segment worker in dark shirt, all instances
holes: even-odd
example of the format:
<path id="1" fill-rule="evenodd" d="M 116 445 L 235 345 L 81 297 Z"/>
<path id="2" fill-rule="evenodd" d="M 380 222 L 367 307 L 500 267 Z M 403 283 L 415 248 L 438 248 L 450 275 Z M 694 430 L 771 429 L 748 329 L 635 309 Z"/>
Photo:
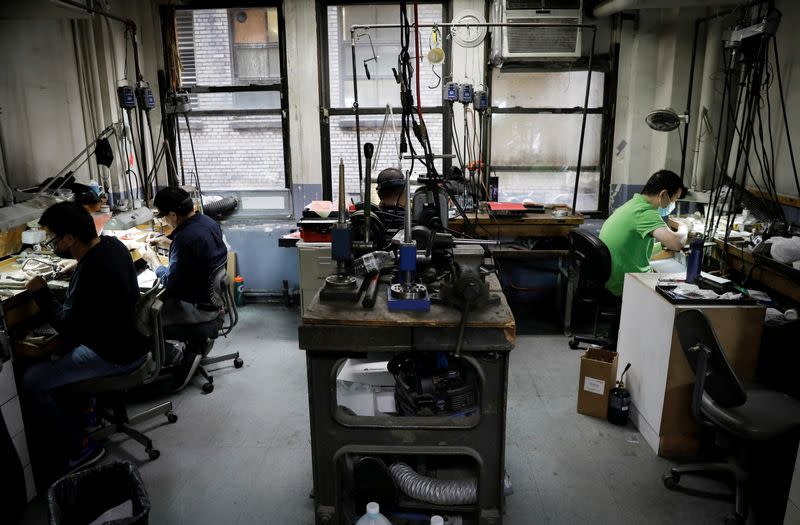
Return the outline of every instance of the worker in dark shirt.
<path id="1" fill-rule="evenodd" d="M 379 205 L 379 215 L 385 227 L 391 230 L 402 228 L 404 223 L 404 217 L 406 202 L 405 178 L 402 172 L 396 168 L 386 168 L 380 172 L 377 178 L 377 192 L 380 200 Z"/>
<path id="2" fill-rule="evenodd" d="M 135 321 L 135 310 L 139 295 L 137 276 L 129 251 L 118 239 L 111 237 L 98 237 L 91 215 L 78 203 L 64 202 L 53 205 L 42 214 L 39 223 L 51 235 L 47 245 L 60 257 L 78 260 L 63 304 L 58 301 L 40 275 L 25 283 L 42 314 L 65 341 L 67 351 L 54 360 L 34 365 L 23 375 L 21 386 L 29 417 L 34 418 L 39 426 L 55 438 L 53 445 L 64 445 L 70 471 L 96 463 L 106 451 L 84 434 L 77 418 L 70 418 L 53 396 L 53 391 L 63 386 L 94 378 L 124 374 L 135 369 L 145 361 L 149 349 L 146 339 L 137 332 Z"/>
<path id="3" fill-rule="evenodd" d="M 209 293 L 209 281 L 214 272 L 227 261 L 227 248 L 223 240 L 220 226 L 212 219 L 195 211 L 192 199 L 186 191 L 177 187 L 167 187 L 158 192 L 153 201 L 158 211 L 157 216 L 174 229 L 169 236 L 156 238 L 154 242 L 163 247 L 169 247 L 169 264 L 164 266 L 153 250 L 145 249 L 143 257 L 159 278 L 166 289 L 168 297 L 165 302 L 162 319 L 167 337 L 170 337 L 170 327 L 205 323 L 218 318 L 220 314 L 219 308 L 212 305 Z"/>

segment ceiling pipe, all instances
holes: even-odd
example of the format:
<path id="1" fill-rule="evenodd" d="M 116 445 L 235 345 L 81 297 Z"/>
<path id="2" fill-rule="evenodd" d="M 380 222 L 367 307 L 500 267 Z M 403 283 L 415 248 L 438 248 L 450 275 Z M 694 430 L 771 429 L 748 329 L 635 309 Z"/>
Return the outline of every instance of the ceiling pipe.
<path id="1" fill-rule="evenodd" d="M 627 10 L 662 8 L 691 7 L 698 7 L 728 5 L 735 3 L 730 0 L 605 0 L 596 6 L 593 11 L 594 17 L 602 17 L 609 16 Z"/>

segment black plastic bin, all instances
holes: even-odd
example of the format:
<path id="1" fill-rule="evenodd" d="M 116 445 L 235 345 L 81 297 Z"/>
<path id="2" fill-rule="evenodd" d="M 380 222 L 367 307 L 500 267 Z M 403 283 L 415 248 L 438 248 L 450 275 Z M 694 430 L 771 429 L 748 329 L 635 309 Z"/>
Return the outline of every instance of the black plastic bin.
<path id="1" fill-rule="evenodd" d="M 48 492 L 49 520 L 50 525 L 89 525 L 104 513 L 130 500 L 132 504 L 132 516 L 105 522 L 117 525 L 147 525 L 151 506 L 149 498 L 137 469 L 129 462 L 114 462 L 94 467 L 62 477 L 51 486 Z"/>

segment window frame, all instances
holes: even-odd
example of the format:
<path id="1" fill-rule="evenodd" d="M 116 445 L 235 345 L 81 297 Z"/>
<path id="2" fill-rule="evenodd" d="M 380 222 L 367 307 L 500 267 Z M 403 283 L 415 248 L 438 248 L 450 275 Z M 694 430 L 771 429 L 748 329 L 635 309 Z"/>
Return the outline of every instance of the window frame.
<path id="1" fill-rule="evenodd" d="M 250 9 L 253 7 L 227 7 L 228 16 L 229 38 L 231 61 L 232 83 L 235 85 L 246 85 L 256 82 L 265 82 L 270 83 L 280 79 L 281 75 L 276 76 L 258 77 L 248 77 L 239 75 L 237 62 L 234 56 L 238 49 L 262 49 L 267 51 L 267 64 L 268 70 L 270 65 L 269 60 L 269 49 L 279 49 L 279 68 L 280 66 L 280 44 L 281 40 L 280 23 L 278 30 L 278 42 L 255 43 L 245 44 L 237 44 L 234 40 L 235 31 L 234 27 L 235 21 L 235 11 L 239 9 Z M 269 22 L 268 17 L 265 19 L 267 34 L 269 30 Z M 273 8 L 273 6 L 262 6 L 266 8 Z M 275 8 L 279 11 L 281 8 Z M 279 12 L 278 17 L 281 17 Z"/>
<path id="2" fill-rule="evenodd" d="M 377 1 L 351 0 L 347 1 L 327 0 L 316 0 L 317 16 L 318 84 L 320 99 L 320 129 L 322 172 L 322 199 L 331 200 L 333 193 L 333 173 L 331 161 L 330 117 L 355 115 L 352 107 L 335 108 L 331 106 L 330 88 L 330 79 L 327 8 L 331 6 L 356 6 L 399 5 L 399 1 Z M 422 106 L 423 114 L 441 114 L 443 121 L 443 149 L 442 154 L 446 156 L 441 160 L 444 173 L 450 169 L 451 161 L 446 155 L 451 154 L 452 140 L 449 114 L 441 103 L 437 106 Z M 385 106 L 381 107 L 359 105 L 358 110 L 360 126 L 365 128 L 374 127 L 374 123 L 378 121 L 382 122 L 386 110 Z M 442 21 L 449 21 L 452 17 L 452 2 L 445 0 L 420 0 L 419 4 L 433 4 L 442 6 Z M 350 47 L 349 42 L 345 41 L 338 46 L 340 51 L 338 59 L 341 72 L 343 68 L 346 61 L 342 59 L 342 50 Z M 442 80 L 452 75 L 452 62 L 446 59 L 442 72 Z M 450 39 L 444 39 L 445 53 L 450 56 Z M 344 75 L 340 75 L 340 97 L 344 92 Z M 396 116 L 402 114 L 402 107 L 393 106 L 392 110 Z M 339 16 L 337 27 L 338 34 L 345 30 Z M 346 72 L 347 78 L 352 78 L 352 66 Z M 359 150 L 358 155 L 363 160 L 363 152 Z M 357 82 L 361 80 L 357 72 Z M 369 43 L 365 41 L 364 45 L 369 47 Z"/>
<path id="3" fill-rule="evenodd" d="M 174 5 L 161 7 L 162 31 L 165 65 L 169 68 L 177 68 L 173 61 L 166 45 L 174 36 L 167 34 L 167 29 L 173 25 L 169 23 L 169 17 L 174 17 L 176 12 L 186 10 L 223 9 L 228 13 L 229 45 L 233 46 L 233 36 L 230 13 L 234 8 L 277 8 L 278 38 L 277 46 L 279 50 L 280 77 L 261 83 L 236 84 L 235 62 L 231 48 L 231 85 L 227 86 L 194 84 L 190 86 L 181 86 L 190 96 L 208 93 L 231 93 L 235 97 L 237 93 L 268 92 L 279 92 L 279 108 L 261 109 L 192 109 L 189 117 L 262 116 L 278 116 L 281 123 L 284 172 L 284 188 L 247 189 L 248 193 L 259 192 L 272 195 L 277 192 L 290 193 L 292 188 L 292 170 L 290 144 L 290 122 L 289 118 L 285 20 L 282 0 L 241 0 L 234 6 L 220 0 L 185 0 Z M 272 210 L 254 214 L 262 218 L 278 216 L 284 218 L 291 215 L 291 198 L 289 194 L 289 206 L 284 210 Z M 168 126 L 167 136 L 171 146 L 175 152 L 177 138 L 174 126 Z M 219 193 L 233 193 L 244 191 L 233 187 L 219 190 Z M 167 88 L 165 81 L 161 87 L 161 97 L 163 101 Z"/>
<path id="4" fill-rule="evenodd" d="M 601 115 L 598 162 L 592 171 L 598 171 L 600 175 L 598 193 L 598 209 L 581 212 L 584 216 L 591 217 L 608 216 L 608 196 L 610 192 L 610 175 L 609 150 L 611 141 L 606 138 L 612 122 L 614 109 L 612 96 L 616 98 L 616 77 L 612 63 L 607 55 L 595 55 L 592 61 L 592 73 L 603 73 L 603 83 L 602 106 L 586 108 L 586 115 Z M 495 105 L 493 85 L 495 67 L 487 59 L 484 81 L 488 87 L 490 95 L 490 101 L 488 133 L 488 139 L 484 154 L 492 177 L 496 171 L 515 172 L 534 172 L 535 165 L 513 166 L 494 165 L 491 158 L 492 116 L 505 114 L 524 115 L 553 114 L 583 114 L 583 107 L 543 107 L 537 106 L 500 108 Z M 507 74 L 522 73 L 554 73 L 588 71 L 588 57 L 580 57 L 574 61 L 553 61 L 534 63 L 504 65 L 502 72 Z M 581 171 L 588 167 L 585 163 L 581 163 Z"/>

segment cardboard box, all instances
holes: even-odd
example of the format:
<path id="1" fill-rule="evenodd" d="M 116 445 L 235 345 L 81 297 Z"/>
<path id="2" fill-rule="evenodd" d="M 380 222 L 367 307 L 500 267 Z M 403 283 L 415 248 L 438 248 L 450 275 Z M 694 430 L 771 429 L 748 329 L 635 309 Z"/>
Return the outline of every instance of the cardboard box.
<path id="1" fill-rule="evenodd" d="M 609 392 L 615 385 L 617 374 L 618 361 L 616 352 L 595 348 L 589 348 L 581 358 L 580 373 L 577 407 L 577 412 L 586 415 L 602 418 L 606 418 L 607 414 Z"/>

